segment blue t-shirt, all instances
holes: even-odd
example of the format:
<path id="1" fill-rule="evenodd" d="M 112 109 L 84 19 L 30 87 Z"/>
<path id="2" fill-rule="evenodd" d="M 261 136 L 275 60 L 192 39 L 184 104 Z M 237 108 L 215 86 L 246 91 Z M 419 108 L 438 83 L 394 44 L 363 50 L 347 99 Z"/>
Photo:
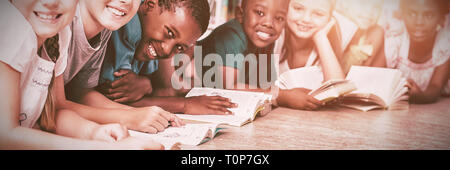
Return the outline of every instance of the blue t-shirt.
<path id="1" fill-rule="evenodd" d="M 157 71 L 158 67 L 158 60 L 153 60 L 146 62 L 140 61 L 134 58 L 135 51 L 142 37 L 142 29 L 140 19 L 137 13 L 127 24 L 118 30 L 113 32 L 110 40 L 104 62 L 103 62 L 100 80 L 100 84 L 105 83 L 106 80 L 113 81 L 119 79 L 113 76 L 114 72 L 121 70 L 130 70 L 137 74 L 144 75 L 149 75 Z"/>

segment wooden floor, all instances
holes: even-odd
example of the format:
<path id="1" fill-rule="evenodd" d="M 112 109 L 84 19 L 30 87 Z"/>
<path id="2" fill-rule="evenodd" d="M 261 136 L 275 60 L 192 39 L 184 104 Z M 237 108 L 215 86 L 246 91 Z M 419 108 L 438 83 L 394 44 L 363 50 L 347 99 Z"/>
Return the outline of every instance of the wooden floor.
<path id="1" fill-rule="evenodd" d="M 220 133 L 212 140 L 198 146 L 182 146 L 183 149 L 194 150 L 295 150 L 350 149 L 403 149 L 450 149 L 450 98 L 445 98 L 437 103 L 428 105 L 411 105 L 409 110 L 401 111 L 391 111 L 379 110 L 367 112 L 361 112 L 344 108 L 328 108 L 317 111 L 302 111 L 283 108 L 278 108 L 274 110 L 268 115 L 264 117 L 258 117 L 254 122 L 241 127 L 228 127 Z"/>

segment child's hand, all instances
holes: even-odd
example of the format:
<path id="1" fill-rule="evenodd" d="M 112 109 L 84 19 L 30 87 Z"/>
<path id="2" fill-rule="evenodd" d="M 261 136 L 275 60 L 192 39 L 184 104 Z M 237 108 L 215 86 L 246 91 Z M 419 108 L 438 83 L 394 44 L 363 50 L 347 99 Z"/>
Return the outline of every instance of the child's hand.
<path id="1" fill-rule="evenodd" d="M 308 95 L 309 90 L 302 88 L 296 88 L 298 89 L 286 90 L 280 90 L 279 97 L 278 95 L 277 101 L 280 106 L 282 106 L 294 109 L 305 110 L 315 110 L 319 108 L 324 105 L 323 103 L 316 99 L 312 96 Z"/>
<path id="2" fill-rule="evenodd" d="M 123 103 L 135 102 L 139 100 L 147 94 L 150 94 L 152 91 L 152 86 L 150 80 L 144 76 L 140 76 L 133 72 L 129 70 L 120 70 L 114 73 L 114 77 L 121 77 L 121 78 L 111 83 L 111 87 L 107 91 L 106 96 L 116 102 Z"/>
<path id="3" fill-rule="evenodd" d="M 226 98 L 219 96 L 197 96 L 195 97 L 186 98 L 185 100 L 184 113 L 187 114 L 191 114 L 202 115 L 207 114 L 224 115 L 228 115 L 233 114 L 232 112 L 227 109 L 229 108 L 233 108 L 237 107 L 237 104 L 233 103 L 227 98 Z"/>
<path id="4" fill-rule="evenodd" d="M 148 107 L 132 109 L 130 113 L 123 113 L 127 114 L 124 120 L 126 126 L 130 128 L 130 129 L 147 133 L 155 134 L 155 133 L 164 131 L 169 125 L 177 127 L 182 126 L 185 124 L 183 121 L 173 114 L 166 111 L 156 106 L 151 106 L 153 107 Z"/>
<path id="5" fill-rule="evenodd" d="M 325 26 L 314 34 L 313 39 L 316 43 L 317 42 L 325 38 L 328 39 L 328 37 L 327 36 L 331 29 L 336 23 L 336 21 L 333 17 Z"/>
<path id="6" fill-rule="evenodd" d="M 408 82 L 406 86 L 407 88 L 408 86 L 409 92 L 408 91 L 409 96 L 411 96 L 417 94 L 422 93 L 422 91 L 420 87 L 416 84 L 414 80 L 410 79 L 408 79 L 407 82 Z"/>
<path id="7" fill-rule="evenodd" d="M 133 137 L 128 137 L 124 139 L 117 142 L 113 143 L 111 149 L 118 150 L 163 150 L 165 149 L 163 145 L 150 139 L 146 139 Z"/>
<path id="8" fill-rule="evenodd" d="M 91 136 L 91 140 L 96 140 L 110 142 L 115 142 L 123 139 L 129 136 L 129 134 L 127 128 L 118 124 L 109 124 L 105 125 L 100 125 L 94 129 L 92 131 Z"/>

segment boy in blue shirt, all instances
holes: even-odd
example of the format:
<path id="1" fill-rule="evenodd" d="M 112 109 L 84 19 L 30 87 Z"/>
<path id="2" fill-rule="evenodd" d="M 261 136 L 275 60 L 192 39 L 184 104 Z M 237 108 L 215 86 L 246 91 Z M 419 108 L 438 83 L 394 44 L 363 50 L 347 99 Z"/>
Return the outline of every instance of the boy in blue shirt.
<path id="1" fill-rule="evenodd" d="M 183 53 L 193 46 L 195 42 L 207 29 L 209 22 L 210 14 L 209 5 L 207 0 L 146 0 L 142 2 L 137 14 L 128 24 L 113 34 L 103 66 L 100 81 L 101 85 L 96 89 L 109 98 L 117 102 L 124 103 L 134 106 L 148 106 L 157 105 L 170 112 L 183 112 L 189 114 L 232 114 L 226 109 L 234 106 L 228 99 L 220 97 L 209 97 L 203 96 L 184 99 L 184 97 L 149 97 L 152 91 L 152 84 L 150 80 L 151 74 L 158 69 L 158 60 L 169 58 L 176 54 Z"/>

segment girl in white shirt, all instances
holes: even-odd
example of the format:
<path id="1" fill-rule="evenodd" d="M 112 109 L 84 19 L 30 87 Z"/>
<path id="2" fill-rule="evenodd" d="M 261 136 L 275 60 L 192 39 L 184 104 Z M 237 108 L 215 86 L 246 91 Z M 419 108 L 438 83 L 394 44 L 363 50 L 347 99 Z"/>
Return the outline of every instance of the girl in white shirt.
<path id="1" fill-rule="evenodd" d="M 323 72 L 323 80 L 338 79 L 344 79 L 344 74 L 337 58 L 335 54 L 340 54 L 343 48 L 340 43 L 344 36 L 340 35 L 339 27 L 335 26 L 336 20 L 341 21 L 341 16 L 333 14 L 336 2 L 333 0 L 291 0 L 287 16 L 287 25 L 285 33 L 276 43 L 275 48 L 275 53 L 281 54 L 279 68 L 280 74 L 289 70 L 302 67 L 315 66 L 322 65 L 321 69 Z M 286 98 L 286 100 L 278 101 L 279 105 L 287 107 L 305 110 L 315 110 L 324 104 L 307 94 L 311 89 L 298 88 L 296 89 L 291 89 L 291 93 L 302 97 L 290 98 Z M 357 29 L 346 29 L 342 31 L 351 33 Z M 329 35 L 334 35 L 330 39 L 328 35 L 330 31 L 334 31 Z M 289 100 L 295 101 L 295 103 L 289 102 Z M 302 91 L 304 95 L 300 95 Z"/>
<path id="2" fill-rule="evenodd" d="M 442 94 L 446 95 L 450 94 L 450 84 L 448 80 L 450 63 L 450 48 L 449 44 L 450 40 L 450 28 L 445 24 L 448 11 L 447 7 L 448 1 L 444 0 L 400 0 L 400 20 L 395 18 L 389 18 L 389 26 L 397 24 L 396 29 L 389 27 L 384 27 L 387 33 L 385 39 L 385 56 L 387 68 L 393 68 L 401 70 L 404 77 L 408 78 L 408 86 L 410 89 L 410 102 L 415 103 L 431 103 L 437 101 Z"/>
<path id="3" fill-rule="evenodd" d="M 0 1 L 0 7 L 3 14 L 0 18 L 0 37 L 0 83 L 1 81 L 0 94 L 4 96 L 0 103 L 0 148 L 5 149 L 161 149 L 162 145 L 149 141 L 144 141 L 129 137 L 125 127 L 118 125 L 101 125 L 85 120 L 72 111 L 64 110 L 58 110 L 59 106 L 54 97 L 58 98 L 65 93 L 57 90 L 52 90 L 52 82 L 54 78 L 62 75 L 65 69 L 67 61 L 67 51 L 71 34 L 66 26 L 71 22 L 75 12 L 76 0 L 54 0 L 50 1 L 38 0 L 12 0 L 10 1 Z M 43 131 L 53 132 L 64 136 L 55 135 Z M 91 141 L 91 139 L 101 140 L 103 141 Z"/>

